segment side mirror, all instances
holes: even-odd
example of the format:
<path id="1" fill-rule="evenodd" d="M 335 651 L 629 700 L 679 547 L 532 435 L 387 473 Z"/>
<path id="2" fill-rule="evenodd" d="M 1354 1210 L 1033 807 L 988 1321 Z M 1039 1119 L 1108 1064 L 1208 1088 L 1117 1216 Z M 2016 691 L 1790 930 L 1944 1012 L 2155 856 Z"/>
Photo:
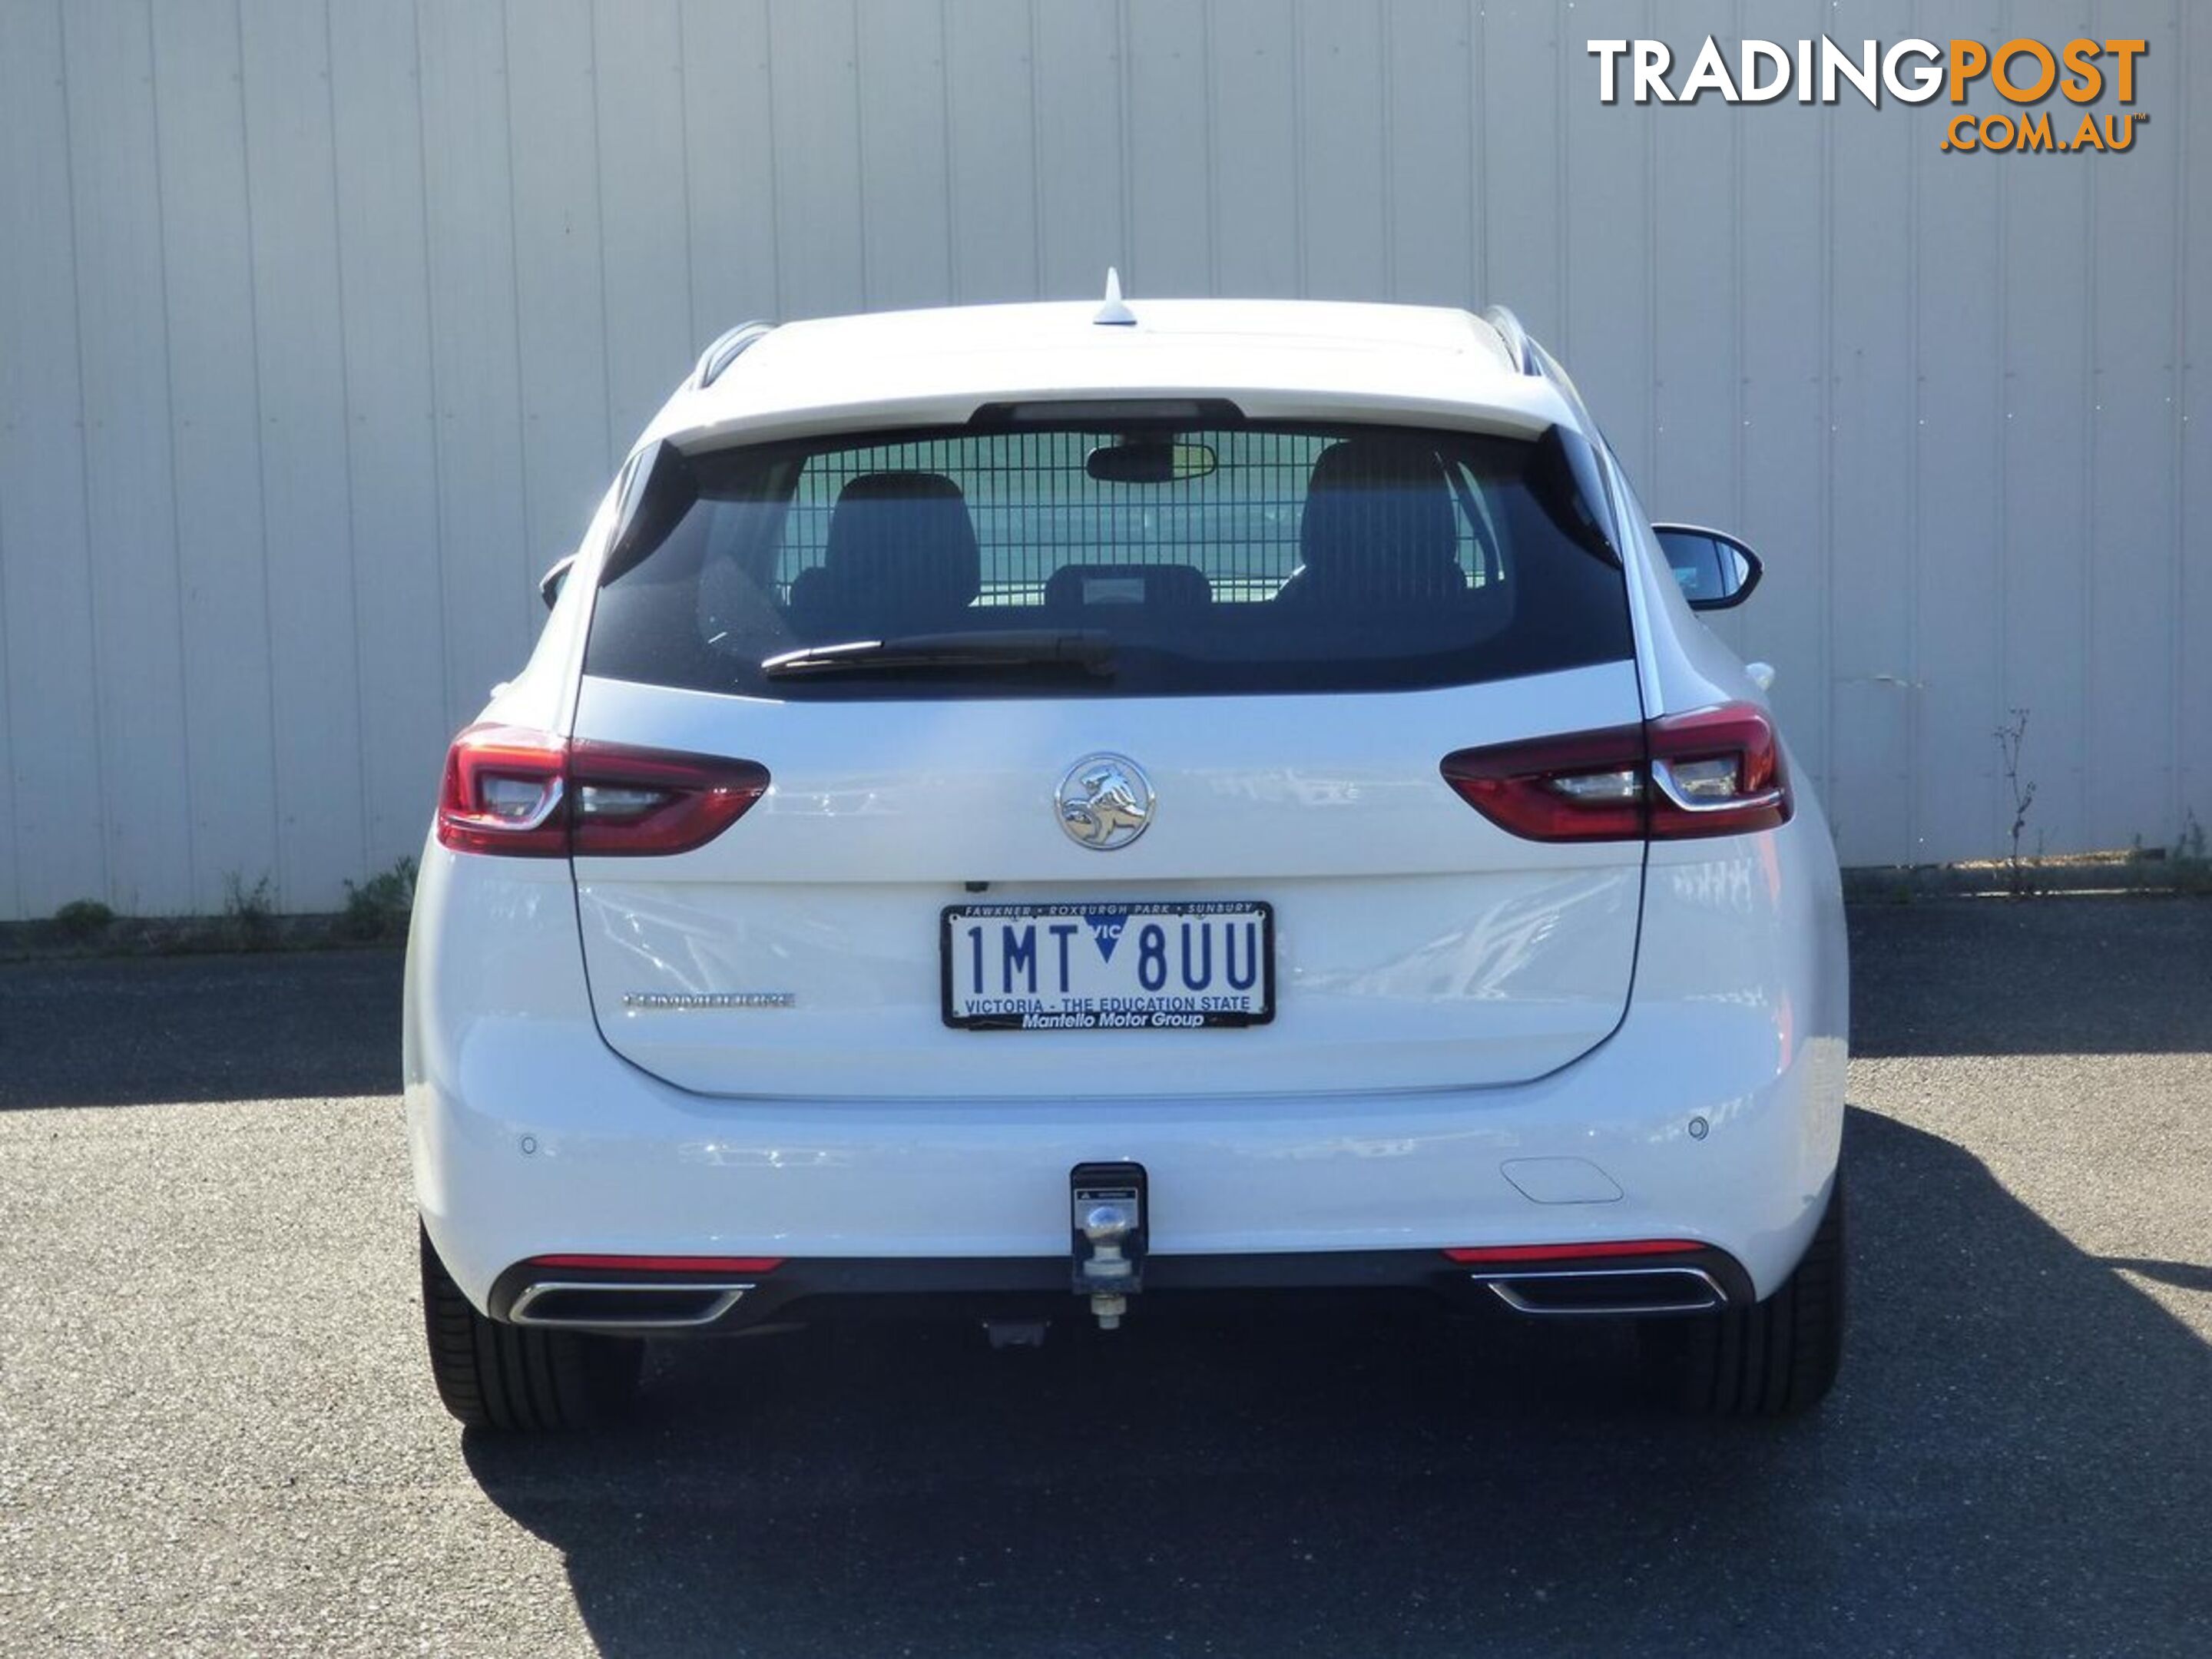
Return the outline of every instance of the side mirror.
<path id="1" fill-rule="evenodd" d="M 541 577 L 538 586 L 539 592 L 549 611 L 555 607 L 575 560 L 575 555 L 572 554 L 556 562 Z"/>
<path id="2" fill-rule="evenodd" d="M 1735 538 L 1705 527 L 1675 525 L 1654 525 L 1653 529 L 1674 575 L 1691 608 L 1700 611 L 1728 609 L 1741 604 L 1756 589 L 1763 572 L 1762 562 L 1750 548 Z"/>

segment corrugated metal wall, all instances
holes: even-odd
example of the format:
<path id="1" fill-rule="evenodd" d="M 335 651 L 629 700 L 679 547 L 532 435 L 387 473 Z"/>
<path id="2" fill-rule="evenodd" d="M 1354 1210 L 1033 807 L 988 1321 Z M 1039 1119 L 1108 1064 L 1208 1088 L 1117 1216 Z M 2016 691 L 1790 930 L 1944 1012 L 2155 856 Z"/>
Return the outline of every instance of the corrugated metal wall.
<path id="1" fill-rule="evenodd" d="M 1776 694 L 1854 862 L 1988 854 L 2010 823 L 1993 731 L 2025 708 L 2031 842 L 2057 850 L 2172 840 L 2187 811 L 2211 818 L 2212 524 L 2212 19 L 2173 0 L 2142 5 L 1454 0 L 0 0 L 0 915 L 40 915 L 83 895 L 142 912 L 219 908 L 227 876 L 271 877 L 285 908 L 313 909 L 420 842 L 444 739 L 525 653 L 539 617 L 533 578 L 577 536 L 620 451 L 706 339 L 738 318 L 1041 295 L 1087 297 L 1116 261 L 1133 295 L 1208 292 L 1510 302 L 1573 368 L 1656 513 L 1736 526 L 1769 556 L 1766 587 L 1723 628 L 1781 669 Z M 2103 158 L 1942 155 L 1942 107 L 1603 107 L 1587 39 L 1665 34 L 1683 52 L 1709 30 L 1727 38 L 2145 35 L 2136 150 Z"/>

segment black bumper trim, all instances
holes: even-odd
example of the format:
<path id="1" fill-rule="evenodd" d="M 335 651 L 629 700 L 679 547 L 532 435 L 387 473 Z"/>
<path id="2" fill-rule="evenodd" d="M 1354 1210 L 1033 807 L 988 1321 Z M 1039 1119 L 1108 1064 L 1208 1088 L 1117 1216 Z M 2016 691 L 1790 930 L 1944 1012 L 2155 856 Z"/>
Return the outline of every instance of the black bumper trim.
<path id="1" fill-rule="evenodd" d="M 1005 1258 L 796 1258 L 750 1279 L 755 1285 L 714 1322 L 674 1334 L 734 1334 L 767 1323 L 967 1312 L 1076 1316 L 1083 1304 L 1071 1291 L 1066 1256 Z M 1143 1294 L 1133 1299 L 1133 1314 L 1158 1298 L 1250 1292 L 1411 1292 L 1435 1298 L 1450 1310 L 1472 1311 L 1497 1306 L 1485 1281 L 1513 1270 L 1452 1262 L 1439 1249 L 1415 1250 L 1148 1255 Z M 728 1273 L 673 1273 L 645 1276 L 636 1271 L 536 1267 L 527 1261 L 511 1266 L 495 1281 L 489 1300 L 490 1316 L 503 1322 L 532 1282 L 635 1284 L 645 1278 L 672 1286 L 727 1279 Z M 1732 1304 L 1753 1300 L 1749 1277 L 1734 1258 L 1715 1248 L 1635 1258 L 1638 1267 L 1696 1267 L 1711 1276 Z M 1550 1267 L 1602 1270 L 1605 1262 L 1562 1258 L 1513 1264 L 1523 1273 Z"/>

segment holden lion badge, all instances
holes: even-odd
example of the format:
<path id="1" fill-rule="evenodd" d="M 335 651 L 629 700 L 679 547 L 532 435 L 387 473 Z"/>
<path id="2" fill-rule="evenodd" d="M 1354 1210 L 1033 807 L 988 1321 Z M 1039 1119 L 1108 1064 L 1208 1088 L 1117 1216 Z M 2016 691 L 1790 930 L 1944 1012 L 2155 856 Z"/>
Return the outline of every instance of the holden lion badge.
<path id="1" fill-rule="evenodd" d="M 1063 778 L 1057 793 L 1057 809 L 1062 829 L 1080 845 L 1098 851 L 1115 850 L 1132 842 L 1146 831 L 1153 814 L 1154 795 L 1148 778 L 1134 762 L 1115 753 L 1089 755 L 1074 764 Z"/>

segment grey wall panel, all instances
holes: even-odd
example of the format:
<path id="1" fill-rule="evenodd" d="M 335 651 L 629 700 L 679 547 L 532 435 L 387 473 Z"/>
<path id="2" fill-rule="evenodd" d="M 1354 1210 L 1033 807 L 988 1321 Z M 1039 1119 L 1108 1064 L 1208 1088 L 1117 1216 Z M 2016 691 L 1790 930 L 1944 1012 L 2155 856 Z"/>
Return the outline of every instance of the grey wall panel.
<path id="1" fill-rule="evenodd" d="M 181 663 L 193 908 L 216 910 L 233 890 L 250 896 L 265 877 L 273 892 L 277 860 L 267 551 L 263 537 L 257 329 L 237 10 L 231 0 L 167 0 L 151 8 L 154 87 L 161 220 Z"/>
<path id="2" fill-rule="evenodd" d="M 2091 250 L 2087 238 L 2088 173 L 2083 169 L 2003 166 L 1998 183 L 2002 262 L 1996 301 L 2003 321 L 2002 408 L 2004 487 L 1998 535 L 2005 647 L 2004 706 L 2028 711 L 2025 757 L 2038 790 L 2026 847 L 2085 845 L 2086 725 L 2087 583 L 2094 538 L 2089 490 Z"/>
<path id="3" fill-rule="evenodd" d="M 102 775 L 100 830 L 107 852 L 106 894 L 120 908 L 187 909 L 198 903 L 188 746 L 192 696 L 210 692 L 185 680 L 162 218 L 150 17 L 147 6 L 102 3 L 64 10 L 64 52 L 76 255 L 77 337 L 83 385 L 89 569 L 94 630 L 92 649 Z M 10 543 L 9 560 L 39 556 L 40 550 Z M 256 758 L 241 746 L 236 763 L 252 766 Z"/>
<path id="4" fill-rule="evenodd" d="M 609 380 L 603 469 L 611 472 L 633 437 L 666 398 L 672 370 L 697 350 L 687 201 L 686 94 L 682 13 L 675 0 L 599 1 L 592 15 L 594 106 L 604 316 L 604 371 Z M 710 84 L 708 96 L 727 95 Z M 556 528 L 556 544 L 569 532 Z"/>
<path id="5" fill-rule="evenodd" d="M 1380 192 L 1389 211 L 1389 297 L 1408 303 L 1462 305 L 1482 290 L 1477 268 L 1476 234 L 1482 214 L 1474 131 L 1480 96 L 1474 9 L 1458 0 L 1393 0 L 1382 8 L 1386 169 Z"/>
<path id="6" fill-rule="evenodd" d="M 1911 320 L 1915 363 L 1911 423 L 1916 516 L 1910 556 L 1918 652 L 1911 696 L 1918 711 L 1913 817 L 1915 848 L 1995 846 L 2011 818 L 2001 811 L 1995 731 L 2005 719 L 2002 594 L 2005 556 L 1995 528 L 2001 516 L 2004 397 L 2000 317 L 1993 301 L 2002 276 L 1998 195 L 1972 158 L 1936 154 L 1916 170 L 1914 228 L 1917 242 L 1916 292 Z"/>
<path id="7" fill-rule="evenodd" d="M 2084 839 L 2124 846 L 2133 836 L 2163 843 L 2179 828 L 2173 757 L 2178 659 L 2186 642 L 2176 635 L 2175 413 L 2178 394 L 2179 154 L 2169 145 L 2147 142 L 2155 120 L 2124 160 L 2125 188 L 2107 171 L 2089 173 L 2091 409 L 2087 467 L 2093 542 L 2087 580 Z M 2147 59 L 2140 67 L 2139 95 L 2144 106 L 2170 118 L 2182 116 L 2178 61 L 2170 55 Z"/>
<path id="8" fill-rule="evenodd" d="M 5 657 L 0 714 L 9 770 L 1 775 L 1 898 L 16 915 L 45 915 L 76 896 L 104 896 L 110 891 L 84 469 L 86 435 L 80 380 L 71 173 L 59 9 L 50 6 L 0 6 L 0 657 Z"/>
<path id="9" fill-rule="evenodd" d="M 519 636 L 527 639 L 544 613 L 533 586 L 541 572 L 573 544 L 576 531 L 603 493 L 615 441 L 611 431 L 608 341 L 603 281 L 605 246 L 599 213 L 599 123 L 593 118 L 598 91 L 590 0 L 539 0 L 507 9 L 506 26 L 517 369 L 521 396 L 524 537 L 502 574 L 500 600 Z"/>
<path id="10" fill-rule="evenodd" d="M 1879 862 L 1909 862 L 1915 841 L 1911 819 L 1917 676 L 1911 586 L 1914 484 L 1910 418 L 1915 368 L 1910 318 L 1913 277 L 1913 198 L 1929 136 L 1921 125 L 1897 120 L 1856 101 L 1835 110 L 1830 137 L 1830 430 L 1826 466 L 1830 483 L 1830 624 L 1836 636 L 1830 668 L 1829 803 L 1864 856 Z M 1894 7 L 1866 21 L 1869 33 L 1896 21 Z M 1856 619 L 1850 629 L 1834 629 L 1842 615 Z"/>
<path id="11" fill-rule="evenodd" d="M 871 0 L 860 9 L 856 67 L 862 159 L 861 210 L 870 309 L 895 309 L 949 303 L 952 297 L 949 142 L 943 11 L 939 0 Z"/>
<path id="12" fill-rule="evenodd" d="M 2204 646 L 2212 637 L 2212 24 L 2198 7 L 2183 6 L 2180 21 L 2183 88 L 2171 130 L 2179 133 L 2175 215 L 2184 226 L 2174 345 L 2179 361 L 2179 422 L 2174 431 L 2174 643 L 2178 692 L 2173 706 L 2179 811 L 2185 824 L 2212 836 L 2212 652 Z"/>
<path id="13" fill-rule="evenodd" d="M 1480 298 L 1510 304 L 1528 326 L 1559 349 L 1567 349 L 1564 227 L 1587 210 L 1578 203 L 1568 212 L 1565 163 L 1568 64 L 1561 43 L 1571 21 L 1561 9 L 1538 0 L 1502 0 L 1477 6 L 1480 82 L 1475 134 L 1482 217 L 1476 228 Z"/>
<path id="14" fill-rule="evenodd" d="M 1215 291 L 1268 296 L 1296 295 L 1300 289 L 1299 147 L 1299 59 L 1297 9 L 1291 0 L 1219 0 L 1209 9 L 1214 40 L 1212 78 L 1203 159 L 1209 170 L 1214 248 L 1208 286 Z"/>
<path id="15" fill-rule="evenodd" d="M 1125 153 L 1124 52 L 1119 6 L 1031 0 L 1040 264 L 1039 295 L 1084 294 L 1104 267 L 1133 257 Z"/>
<path id="16" fill-rule="evenodd" d="M 526 294 L 517 270 L 517 228 L 526 207 L 510 162 L 516 97 L 503 8 L 479 3 L 419 8 L 419 52 L 429 291 L 429 336 L 437 443 L 435 477 L 447 709 L 466 710 L 525 647 L 532 541 L 526 504 L 527 443 L 544 428 L 525 430 L 520 342 Z M 534 272 L 529 298 L 543 306 L 543 287 Z M 562 439 L 558 421 L 546 438 L 556 445 Z"/>
<path id="17" fill-rule="evenodd" d="M 1667 324 L 1650 331 L 1651 475 L 1667 480 L 1668 511 L 1694 522 L 1735 526 L 1744 522 L 1739 465 L 1741 445 L 1741 276 L 1735 228 L 1740 216 L 1740 124 L 1728 107 L 1709 99 L 1653 131 L 1650 162 L 1653 201 L 1666 204 L 1651 222 L 1650 307 Z M 1715 625 L 1733 647 L 1742 649 L 1743 612 L 1720 614 Z"/>
<path id="18" fill-rule="evenodd" d="M 2149 36 L 2136 108 L 2152 118 L 2124 157 L 1947 155 L 1936 149 L 1947 109 L 1600 106 L 1588 39 L 1664 33 L 1686 64 L 1701 35 L 2070 37 L 2082 21 L 2069 0 L 1864 4 L 1626 0 L 0 0 L 0 915 L 39 915 L 81 895 L 151 912 L 218 907 L 228 874 L 312 908 L 420 843 L 444 739 L 528 648 L 537 572 L 574 542 L 629 440 L 711 336 L 743 317 L 1095 292 L 1114 263 L 1133 295 L 1215 291 L 1511 304 L 1566 357 L 1655 514 L 1737 525 L 1771 556 L 1756 602 L 1714 625 L 1742 652 L 1771 660 L 1795 755 L 1856 862 L 1988 855 L 2010 822 L 1993 732 L 2025 708 L 2031 848 L 2163 843 L 2212 815 L 2212 28 L 2177 0 L 2099 20 Z"/>
<path id="19" fill-rule="evenodd" d="M 678 17 L 683 61 L 684 175 L 690 262 L 690 338 L 698 348 L 727 325 L 750 319 L 786 315 L 778 269 L 775 94 L 769 67 L 769 31 L 767 0 L 686 0 Z M 664 378 L 663 396 L 673 377 L 666 362 L 635 365 L 624 372 L 658 371 Z"/>
<path id="20" fill-rule="evenodd" d="M 768 42 L 774 122 L 772 135 L 781 314 L 792 316 L 848 312 L 866 307 L 869 279 L 862 201 L 860 116 L 857 87 L 858 8 L 817 0 L 770 0 Z"/>
<path id="21" fill-rule="evenodd" d="M 1740 443 L 1743 503 L 1741 533 L 1766 556 L 1766 573 L 1754 600 L 1741 611 L 1741 648 L 1778 668 L 1772 692 L 1800 771 L 1825 785 L 1831 749 L 1829 588 L 1826 558 L 1830 492 L 1828 468 L 1830 265 L 1826 252 L 1830 148 L 1827 119 L 1816 111 L 1786 104 L 1760 110 L 1756 134 L 1746 134 L 1741 157 L 1741 212 L 1736 232 L 1743 387 Z M 1791 0 L 1767 14 L 1763 25 L 1779 38 L 1805 38 L 1821 28 L 1826 9 L 1815 0 Z M 1652 479 L 1652 509 L 1668 514 L 1686 510 Z M 1850 814 L 1847 801 L 1826 802 L 1839 830 Z"/>
<path id="22" fill-rule="evenodd" d="M 254 401 L 261 422 L 258 489 L 268 624 L 268 693 L 276 837 L 274 884 L 282 903 L 326 901 L 331 871 L 366 868 L 368 854 L 362 763 L 363 728 L 350 507 L 328 20 L 324 11 L 278 0 L 253 0 L 239 9 L 254 346 Z"/>
<path id="23" fill-rule="evenodd" d="M 1027 0 L 968 0 L 945 8 L 944 57 L 950 196 L 947 216 L 952 295 L 961 304 L 1021 300 L 1040 293 L 1038 274 L 1041 252 L 1032 10 Z"/>
<path id="24" fill-rule="evenodd" d="M 1606 38 L 1640 33 L 1649 21 L 1642 0 L 1595 0 L 1563 18 L 1557 30 L 1559 71 L 1583 91 L 1562 93 L 1562 200 L 1550 209 L 1559 222 L 1552 235 L 1561 249 L 1563 312 L 1549 335 L 1628 470 L 1654 494 L 1653 387 L 1655 276 L 1651 264 L 1656 230 L 1652 178 L 1657 127 L 1627 106 L 1605 107 L 1591 94 L 1580 42 L 1585 33 Z"/>
<path id="25" fill-rule="evenodd" d="M 1190 6 L 1186 0 L 1125 0 L 1122 8 L 1124 80 L 1121 142 L 1127 180 L 1123 202 L 1129 258 L 1123 271 L 1137 291 L 1200 292 L 1212 288 L 1218 191 L 1240 187 L 1244 157 L 1237 157 L 1239 171 L 1216 185 L 1209 160 L 1211 98 L 1206 9 Z M 1295 152 L 1271 158 L 1273 167 L 1296 167 Z"/>
<path id="26" fill-rule="evenodd" d="M 9 914 L 21 914 L 24 905 L 17 849 L 16 815 L 11 811 L 0 816 L 0 902 L 10 907 Z M 14 762 L 14 739 L 10 721 L 0 714 L 0 776 L 12 777 L 16 775 Z M 9 684 L 5 593 L 0 592 L 0 694 L 4 694 Z M 4 558 L 5 525 L 0 522 L 0 558 Z"/>
<path id="27" fill-rule="evenodd" d="M 292 903 L 335 903 L 343 882 L 418 850 L 434 797 L 443 742 L 456 719 L 448 686 L 482 679 L 483 665 L 455 674 L 456 644 L 475 637 L 447 616 L 440 507 L 443 477 L 466 465 L 463 453 L 443 453 L 436 404 L 424 106 L 422 102 L 421 50 L 413 7 L 402 0 L 332 6 L 327 13 L 342 356 L 321 365 L 326 398 L 335 383 L 345 423 L 347 498 L 325 503 L 349 537 L 355 611 L 365 860 L 359 871 L 325 863 L 306 891 L 287 884 Z"/>
<path id="28" fill-rule="evenodd" d="M 1300 290 L 1322 298 L 1370 298 L 1390 294 L 1387 137 L 1381 0 L 1310 0 L 1299 7 L 1296 34 L 1299 119 L 1297 143 L 1302 187 L 1297 222 L 1302 240 Z"/>

